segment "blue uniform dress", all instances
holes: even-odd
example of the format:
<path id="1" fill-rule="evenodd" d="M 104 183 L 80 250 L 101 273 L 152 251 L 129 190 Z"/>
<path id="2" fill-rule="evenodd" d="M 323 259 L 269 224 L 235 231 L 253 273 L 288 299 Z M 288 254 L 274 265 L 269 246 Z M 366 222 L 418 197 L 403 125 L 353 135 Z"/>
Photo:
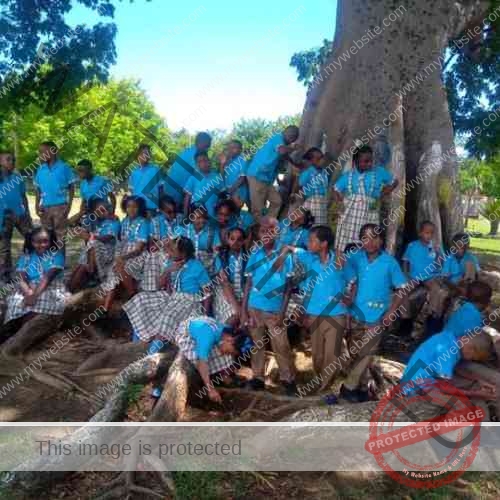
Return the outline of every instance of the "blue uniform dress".
<path id="1" fill-rule="evenodd" d="M 145 200 L 146 208 L 149 210 L 157 210 L 160 193 L 160 187 L 164 185 L 163 173 L 157 165 L 150 163 L 148 163 L 143 166 L 137 166 L 131 173 L 129 177 L 129 189 L 132 195 L 140 197 Z"/>
<path id="2" fill-rule="evenodd" d="M 199 172 L 194 157 L 197 151 L 197 147 L 194 146 L 184 149 L 180 154 L 176 156 L 176 160 L 169 169 L 165 178 L 164 189 L 166 194 L 175 200 L 178 205 L 182 204 L 184 197 L 185 187 L 189 179 L 193 176 L 195 172 Z"/>
<path id="3" fill-rule="evenodd" d="M 233 159 L 225 166 L 224 173 L 225 190 L 230 191 L 237 182 L 242 178 L 246 178 L 248 165 L 243 155 L 240 155 Z M 249 193 L 247 185 L 245 181 L 233 194 L 236 194 L 247 206 L 249 202 Z"/>
<path id="4" fill-rule="evenodd" d="M 259 181 L 265 184 L 272 185 L 277 177 L 280 159 L 280 155 L 278 151 L 279 147 L 285 144 L 283 133 L 277 133 L 270 138 L 256 153 L 248 165 L 247 174 L 248 177 L 254 177 Z"/>
<path id="5" fill-rule="evenodd" d="M 60 251 L 53 252 L 47 251 L 44 255 L 39 255 L 34 252 L 22 255 L 17 262 L 16 270 L 25 274 L 29 285 L 33 288 L 39 285 L 44 275 L 49 271 L 53 269 L 58 271 L 56 276 L 45 290 L 38 298 L 33 306 L 26 306 L 24 303 L 24 295 L 18 290 L 8 296 L 7 301 L 7 310 L 5 323 L 13 319 L 21 317 L 30 312 L 41 314 L 54 315 L 59 315 L 63 313 L 68 295 L 63 282 L 63 273 L 65 261 L 63 253 Z"/>
<path id="6" fill-rule="evenodd" d="M 308 245 L 310 231 L 309 228 L 301 227 L 297 227 L 295 228 L 288 224 L 288 225 L 282 221 L 279 226 L 280 228 L 280 244 L 303 248 L 303 249 L 307 249 Z"/>
<path id="7" fill-rule="evenodd" d="M 457 338 L 472 332 L 477 332 L 484 324 L 484 320 L 483 315 L 479 309 L 472 303 L 465 300 L 455 311 L 451 313 L 445 326 L 444 329 L 454 334 Z"/>
<path id="8" fill-rule="evenodd" d="M 210 216 L 215 218 L 216 216 L 215 208 L 219 198 L 219 194 L 224 190 L 224 180 L 221 174 L 216 172 L 211 172 L 207 174 L 200 173 L 196 176 L 191 177 L 187 182 L 184 189 L 187 193 L 191 195 L 191 203 L 200 204 L 206 208 Z"/>
<path id="9" fill-rule="evenodd" d="M 450 380 L 453 376 L 454 370 L 461 358 L 461 350 L 457 343 L 457 339 L 454 333 L 446 329 L 442 332 L 434 335 L 421 344 L 413 354 L 410 359 L 403 375 L 401 382 L 402 386 L 401 390 L 408 396 L 413 395 L 418 389 L 426 391 L 431 389 L 433 384 L 439 379 Z"/>
<path id="10" fill-rule="evenodd" d="M 310 165 L 300 174 L 298 180 L 301 194 L 304 198 L 304 208 L 310 210 L 316 224 L 328 224 L 328 212 L 329 192 L 330 176 L 326 170 Z"/>
<path id="11" fill-rule="evenodd" d="M 40 207 L 47 208 L 60 205 L 67 204 L 69 200 L 69 187 L 77 182 L 78 178 L 72 169 L 62 159 L 57 159 L 55 163 L 51 166 L 44 162 L 37 170 L 34 177 L 34 183 L 40 194 Z"/>
<path id="12" fill-rule="evenodd" d="M 420 282 L 427 281 L 438 277 L 441 275 L 441 271 L 443 256 L 443 252 L 436 252 L 432 243 L 426 245 L 419 240 L 415 240 L 409 244 L 402 258 L 403 261 L 407 261 L 409 264 L 409 275 L 411 279 Z"/>
<path id="13" fill-rule="evenodd" d="M 113 184 L 111 180 L 103 176 L 98 175 L 94 175 L 90 180 L 84 178 L 80 183 L 80 194 L 87 207 L 89 204 L 90 200 L 95 199 L 107 201 L 109 193 L 113 192 Z"/>
<path id="14" fill-rule="evenodd" d="M 214 271 L 213 267 L 215 258 L 216 248 L 221 246 L 222 243 L 218 229 L 211 224 L 206 223 L 200 231 L 197 231 L 192 223 L 184 227 L 182 235 L 192 240 L 195 250 L 195 255 L 205 266 L 211 276 Z"/>
<path id="15" fill-rule="evenodd" d="M 442 272 L 444 276 L 448 278 L 453 284 L 457 284 L 465 278 L 467 269 L 468 266 L 472 267 L 476 274 L 480 271 L 480 266 L 477 257 L 470 252 L 466 251 L 461 259 L 457 258 L 457 256 L 452 254 L 448 255 L 444 263 Z"/>
<path id="16" fill-rule="evenodd" d="M 357 282 L 357 292 L 353 306 L 353 315 L 355 319 L 362 323 L 369 324 L 374 324 L 378 323 L 389 309 L 392 301 L 393 290 L 404 287 L 408 282 L 398 263 L 394 257 L 383 251 L 370 263 L 366 251 L 360 250 L 352 255 L 349 260 L 355 274 Z"/>

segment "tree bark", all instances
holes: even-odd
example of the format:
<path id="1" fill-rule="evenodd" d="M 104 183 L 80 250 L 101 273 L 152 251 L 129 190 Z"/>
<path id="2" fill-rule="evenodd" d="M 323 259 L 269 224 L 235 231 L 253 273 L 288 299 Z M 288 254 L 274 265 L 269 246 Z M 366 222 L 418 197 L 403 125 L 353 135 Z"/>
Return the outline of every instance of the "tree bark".
<path id="1" fill-rule="evenodd" d="M 489 2 L 485 0 L 427 0 L 395 2 L 391 0 L 339 0 L 333 52 L 308 92 L 301 125 L 301 139 L 305 146 L 319 146 L 324 136 L 328 151 L 344 166 L 348 161 L 352 148 L 358 141 L 372 145 L 386 141 L 390 152 L 385 164 L 400 182 L 400 192 L 392 195 L 385 208 L 394 211 L 403 203 L 406 209 L 404 220 L 387 223 L 387 246 L 393 251 L 403 226 L 406 240 L 415 238 L 418 223 L 428 218 L 436 224 L 439 238 L 449 241 L 452 234 L 464 228 L 457 179 L 457 161 L 454 146 L 454 135 L 441 75 L 445 59 L 444 54 L 448 42 L 472 23 L 479 23 L 488 10 Z"/>

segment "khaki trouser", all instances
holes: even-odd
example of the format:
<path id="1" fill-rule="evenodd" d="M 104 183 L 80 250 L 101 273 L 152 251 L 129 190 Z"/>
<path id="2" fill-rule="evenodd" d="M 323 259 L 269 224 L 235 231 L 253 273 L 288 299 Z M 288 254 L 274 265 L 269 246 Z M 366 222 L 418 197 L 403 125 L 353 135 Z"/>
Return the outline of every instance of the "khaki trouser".
<path id="1" fill-rule="evenodd" d="M 11 273 L 12 269 L 11 242 L 14 228 L 17 228 L 20 234 L 25 238 L 32 228 L 32 221 L 26 213 L 24 216 L 16 217 L 12 215 L 8 215 L 5 219 L 3 235 L 0 241 L 0 273 L 5 273 L 6 277 Z"/>
<path id="2" fill-rule="evenodd" d="M 259 221 L 262 215 L 262 211 L 266 206 L 267 201 L 269 201 L 269 205 L 268 215 L 275 218 L 278 216 L 281 206 L 282 201 L 279 192 L 272 186 L 259 181 L 254 177 L 247 177 L 250 194 L 251 206 L 251 211 L 256 220 Z"/>
<path id="3" fill-rule="evenodd" d="M 287 334 L 287 330 L 280 321 L 278 314 L 272 314 L 260 310 L 252 309 L 249 312 L 253 323 L 257 326 L 248 329 L 258 351 L 252 354 L 251 361 L 251 365 L 254 377 L 263 380 L 265 376 L 265 347 L 266 343 L 263 339 L 268 329 L 272 348 L 275 354 L 280 374 L 281 381 L 290 382 L 295 379 L 295 368 L 294 361 Z"/>
<path id="4" fill-rule="evenodd" d="M 54 230 L 57 240 L 62 242 L 67 229 L 67 209 L 69 205 L 65 204 L 47 207 L 43 207 L 40 219 L 42 226 Z"/>
<path id="5" fill-rule="evenodd" d="M 377 330 L 378 334 L 368 333 L 371 329 L 365 324 L 352 319 L 351 331 L 348 340 L 349 352 L 353 359 L 352 363 L 352 367 L 345 381 L 346 389 L 353 390 L 357 388 L 367 389 L 369 378 L 368 368 L 372 361 L 374 355 L 377 351 L 383 331 L 382 325 Z"/>
<path id="6" fill-rule="evenodd" d="M 343 315 L 335 317 L 315 316 L 307 316 L 307 325 L 308 329 L 311 333 L 312 358 L 314 371 L 320 376 L 321 382 L 320 391 L 330 388 L 336 374 L 340 368 L 338 360 L 341 351 L 343 338 L 346 324 L 346 317 Z"/>

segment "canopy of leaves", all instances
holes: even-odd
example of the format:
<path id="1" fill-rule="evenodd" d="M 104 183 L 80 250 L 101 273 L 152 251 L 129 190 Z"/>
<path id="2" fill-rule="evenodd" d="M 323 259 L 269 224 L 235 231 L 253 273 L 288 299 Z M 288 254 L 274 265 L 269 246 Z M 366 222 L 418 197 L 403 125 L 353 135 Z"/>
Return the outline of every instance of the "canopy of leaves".
<path id="1" fill-rule="evenodd" d="M 462 194 L 469 196 L 478 193 L 495 198 L 500 198 L 500 163 L 479 161 L 474 159 L 468 159 L 461 162 L 459 173 L 460 187 Z"/>

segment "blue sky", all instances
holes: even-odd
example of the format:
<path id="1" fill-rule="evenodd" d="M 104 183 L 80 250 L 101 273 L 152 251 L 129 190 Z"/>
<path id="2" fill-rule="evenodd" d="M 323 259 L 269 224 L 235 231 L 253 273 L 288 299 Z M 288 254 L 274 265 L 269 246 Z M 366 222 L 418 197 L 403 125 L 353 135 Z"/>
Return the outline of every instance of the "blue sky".
<path id="1" fill-rule="evenodd" d="M 111 75 L 118 78 L 140 78 L 143 87 L 171 128 L 187 127 L 190 131 L 219 128 L 229 129 L 233 122 L 241 118 L 263 117 L 272 119 L 281 115 L 301 113 L 305 98 L 305 88 L 296 81 L 295 70 L 289 66 L 290 58 L 295 52 L 320 45 L 323 39 L 333 37 L 336 5 L 336 0 L 255 0 L 247 1 L 213 0 L 187 0 L 171 2 L 167 0 L 136 0 L 131 4 L 126 0 L 117 4 L 115 19 L 118 27 L 117 46 L 118 58 Z M 91 18 L 79 7 L 72 15 L 73 20 L 91 22 Z"/>

